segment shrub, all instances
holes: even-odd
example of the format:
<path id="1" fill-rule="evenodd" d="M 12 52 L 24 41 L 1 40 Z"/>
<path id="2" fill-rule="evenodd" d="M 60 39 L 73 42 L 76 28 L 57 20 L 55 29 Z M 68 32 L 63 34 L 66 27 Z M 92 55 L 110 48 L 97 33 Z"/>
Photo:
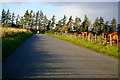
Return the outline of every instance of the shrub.
<path id="1" fill-rule="evenodd" d="M 55 32 L 55 30 L 53 29 L 51 29 L 49 30 L 48 31 L 49 34 L 54 34 Z"/>

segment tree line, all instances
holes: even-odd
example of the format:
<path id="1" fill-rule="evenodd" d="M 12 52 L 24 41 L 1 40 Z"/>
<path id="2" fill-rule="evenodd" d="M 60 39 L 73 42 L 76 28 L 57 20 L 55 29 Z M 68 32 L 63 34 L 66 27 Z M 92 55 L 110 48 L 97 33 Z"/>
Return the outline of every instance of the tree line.
<path id="1" fill-rule="evenodd" d="M 41 31 L 47 31 L 51 29 L 53 29 L 57 32 L 61 32 L 63 33 L 67 32 L 67 33 L 75 31 L 78 32 L 91 32 L 95 33 L 100 34 L 104 32 L 105 33 L 112 33 L 116 31 L 117 30 L 119 34 L 120 32 L 120 24 L 117 24 L 117 22 L 115 18 L 112 18 L 111 21 L 106 21 L 102 18 L 104 17 L 97 17 L 92 24 L 91 22 L 90 24 L 90 21 L 88 17 L 87 16 L 87 15 L 84 16 L 84 20 L 82 22 L 81 18 L 77 17 L 73 20 L 73 18 L 71 15 L 68 19 L 68 20 L 67 22 L 67 17 L 65 14 L 62 19 L 61 19 L 56 22 L 56 19 L 54 14 L 51 19 L 48 19 L 46 15 L 44 15 L 43 11 L 42 13 L 42 9 L 41 11 L 33 12 L 33 10 L 26 10 L 26 11 L 23 16 L 20 16 L 19 14 L 15 16 L 15 12 L 11 13 L 9 9 L 6 11 L 4 8 L 2 11 L 1 21 L 2 27 L 11 27 L 22 28 L 33 29 Z"/>

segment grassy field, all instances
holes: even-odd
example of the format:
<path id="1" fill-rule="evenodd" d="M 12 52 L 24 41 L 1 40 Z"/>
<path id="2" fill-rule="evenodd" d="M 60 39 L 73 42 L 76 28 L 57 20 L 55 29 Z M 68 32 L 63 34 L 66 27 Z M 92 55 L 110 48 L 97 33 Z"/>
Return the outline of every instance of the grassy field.
<path id="1" fill-rule="evenodd" d="M 5 27 L 0 27 L 1 32 L 0 37 L 3 37 L 1 38 L 5 37 L 14 36 L 21 33 L 28 32 L 28 30 L 24 29 L 15 28 Z"/>
<path id="2" fill-rule="evenodd" d="M 24 29 L 10 28 L 2 28 L 2 36 L 1 34 L 2 40 L 2 58 L 3 60 L 7 58 L 17 47 L 29 37 L 32 33 L 31 31 Z"/>
<path id="3" fill-rule="evenodd" d="M 58 38 L 62 40 L 64 40 L 68 42 L 72 43 L 79 46 L 85 47 L 89 49 L 93 50 L 97 52 L 99 52 L 103 54 L 109 55 L 114 57 L 119 58 L 119 53 L 118 55 L 119 51 L 118 53 L 118 48 L 116 47 L 105 46 L 103 45 L 90 42 L 80 39 L 77 39 L 76 36 L 72 35 L 61 35 L 49 34 L 45 33 L 48 35 L 53 37 Z"/>

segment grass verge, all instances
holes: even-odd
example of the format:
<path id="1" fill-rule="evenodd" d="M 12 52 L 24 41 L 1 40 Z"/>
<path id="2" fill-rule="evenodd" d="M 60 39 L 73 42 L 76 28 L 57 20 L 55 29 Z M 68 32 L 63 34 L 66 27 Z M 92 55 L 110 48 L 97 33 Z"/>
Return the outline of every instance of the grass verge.
<path id="1" fill-rule="evenodd" d="M 60 39 L 74 44 L 80 46 L 85 47 L 89 49 L 93 50 L 97 52 L 99 52 L 103 54 L 109 55 L 114 57 L 119 58 L 119 54 L 118 49 L 117 47 L 103 46 L 103 45 L 89 42 L 81 39 L 77 39 L 74 35 L 60 35 L 50 34 L 46 33 L 46 35 L 47 35 Z"/>
<path id="2" fill-rule="evenodd" d="M 19 34 L 12 36 L 3 37 L 2 40 L 2 60 L 5 60 L 17 47 L 22 43 L 31 35 L 32 35 L 32 32 L 30 31 L 26 32 L 20 33 Z"/>

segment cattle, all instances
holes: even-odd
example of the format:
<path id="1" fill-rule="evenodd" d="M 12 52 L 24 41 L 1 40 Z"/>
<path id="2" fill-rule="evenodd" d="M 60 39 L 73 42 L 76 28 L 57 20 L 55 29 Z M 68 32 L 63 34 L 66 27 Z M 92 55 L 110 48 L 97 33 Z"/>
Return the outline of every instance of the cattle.
<path id="1" fill-rule="evenodd" d="M 91 37 L 94 35 L 92 33 L 88 33 L 88 36 L 91 40 Z"/>
<path id="2" fill-rule="evenodd" d="M 78 32 L 75 32 L 72 34 L 77 35 L 78 35 Z"/>
<path id="3" fill-rule="evenodd" d="M 87 32 L 82 32 L 82 37 L 86 38 L 85 37 L 87 36 Z"/>
<path id="4" fill-rule="evenodd" d="M 104 32 L 102 34 L 102 38 L 106 38 L 108 34 Z"/>
<path id="5" fill-rule="evenodd" d="M 117 41 L 118 33 L 116 32 L 111 34 L 112 36 L 112 43 L 116 46 L 117 45 Z"/>
<path id="6" fill-rule="evenodd" d="M 106 34 L 105 35 L 107 35 L 106 38 L 103 38 L 107 41 L 105 42 L 109 42 L 112 41 L 112 44 L 115 46 L 117 46 L 117 39 L 120 44 L 120 40 L 118 40 L 117 36 L 118 38 L 118 34 L 119 33 L 115 32 L 110 34 Z M 105 34 L 103 32 L 102 36 L 103 35 Z"/>

